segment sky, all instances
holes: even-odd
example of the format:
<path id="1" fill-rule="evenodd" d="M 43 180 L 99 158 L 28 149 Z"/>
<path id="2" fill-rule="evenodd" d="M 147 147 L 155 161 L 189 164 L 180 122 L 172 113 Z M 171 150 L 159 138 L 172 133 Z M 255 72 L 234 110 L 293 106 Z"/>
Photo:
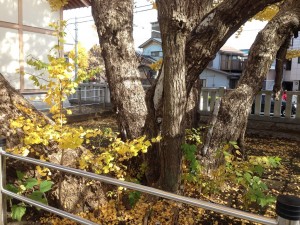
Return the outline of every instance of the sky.
<path id="1" fill-rule="evenodd" d="M 88 50 L 95 44 L 99 43 L 98 37 L 91 14 L 91 7 L 87 8 L 84 8 L 72 10 L 68 10 L 64 12 L 64 19 L 68 21 L 68 25 L 66 30 L 67 34 L 67 44 L 65 48 L 66 52 L 70 50 L 74 47 L 75 39 L 75 27 L 74 23 L 75 19 L 75 15 L 77 16 L 78 26 L 78 41 Z M 157 12 L 154 8 L 153 10 L 152 7 L 148 0 L 135 0 L 134 19 L 133 35 L 136 49 L 143 43 L 149 39 L 151 35 L 151 22 L 157 21 Z M 238 49 L 249 49 L 254 41 L 257 34 L 265 25 L 265 22 L 255 21 L 246 23 L 240 36 L 237 39 L 234 34 L 227 42 L 228 43 L 224 44 Z"/>

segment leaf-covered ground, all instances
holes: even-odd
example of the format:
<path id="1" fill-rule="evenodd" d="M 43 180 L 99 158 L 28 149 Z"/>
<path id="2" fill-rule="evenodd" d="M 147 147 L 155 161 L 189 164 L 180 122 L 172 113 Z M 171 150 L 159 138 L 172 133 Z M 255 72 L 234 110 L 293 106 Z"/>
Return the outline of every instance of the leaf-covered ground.
<path id="1" fill-rule="evenodd" d="M 279 156 L 282 160 L 282 165 L 284 166 L 264 178 L 268 180 L 269 188 L 274 190 L 274 193 L 287 194 L 292 194 L 300 197 L 300 142 L 296 141 L 292 141 L 287 139 L 278 139 L 270 137 L 271 138 L 263 138 L 252 136 L 246 138 L 246 147 L 249 154 L 253 155 L 274 156 Z"/>
<path id="2" fill-rule="evenodd" d="M 230 217 L 209 211 L 161 199 L 160 200 L 146 196 L 142 196 L 133 208 L 124 206 L 118 200 L 113 198 L 95 212 L 84 212 L 80 215 L 93 221 L 99 224 L 147 224 L 151 225 L 184 224 L 188 225 L 197 224 L 209 225 L 210 224 L 254 224 L 247 221 Z M 285 139 L 267 138 L 262 138 L 255 136 L 248 136 L 246 139 L 246 149 L 248 155 L 265 156 L 279 156 L 282 160 L 282 167 L 275 170 L 269 171 L 264 175 L 263 180 L 268 184 L 270 194 L 276 196 L 280 194 L 290 194 L 300 196 L 300 142 L 292 141 Z M 274 218 L 276 216 L 274 206 L 259 208 L 255 205 L 250 205 L 246 208 L 241 199 L 239 190 L 233 187 L 232 191 L 228 191 L 222 194 L 218 194 L 208 197 L 203 197 L 198 189 L 190 185 L 184 192 L 185 196 L 197 197 L 211 202 L 218 203 Z M 111 112 L 107 112 L 87 121 L 73 123 L 72 126 L 80 126 L 88 128 L 104 128 L 109 127 L 117 131 L 115 119 Z M 54 216 L 41 219 L 42 224 L 49 224 L 54 225 L 59 224 L 74 225 L 75 223 Z"/>
<path id="3" fill-rule="evenodd" d="M 288 194 L 300 196 L 300 142 L 295 141 L 291 141 L 287 139 L 279 139 L 271 137 L 267 138 L 263 138 L 256 136 L 248 136 L 246 139 L 246 149 L 248 155 L 261 156 L 279 156 L 282 160 L 282 168 L 267 172 L 262 179 L 268 184 L 270 194 L 277 196 L 280 194 Z M 207 210 L 204 210 L 179 204 L 174 207 L 173 203 L 162 201 L 156 206 L 159 210 L 156 211 L 152 209 L 148 224 L 171 224 L 174 216 L 178 216 L 179 224 L 254 224 L 248 222 L 218 214 Z M 246 209 L 239 197 L 239 192 L 236 190 L 232 190 L 232 193 L 228 192 L 221 195 L 212 196 L 211 199 L 206 199 L 212 202 L 220 203 L 256 213 L 260 213 L 269 217 L 276 217 L 275 212 L 274 205 L 267 207 L 261 209 L 251 205 Z M 95 119 L 78 123 L 75 124 L 86 127 L 112 127 L 115 131 L 117 128 L 114 117 L 109 113 L 105 113 Z M 201 196 L 201 194 L 196 190 L 190 187 L 191 190 L 187 190 L 185 194 L 193 196 Z M 161 211 L 166 212 L 166 215 L 160 215 Z M 141 202 L 139 207 L 138 203 L 136 207 L 143 208 Z M 159 222 L 158 218 L 161 218 L 160 223 Z M 156 220 L 152 218 L 157 218 Z"/>

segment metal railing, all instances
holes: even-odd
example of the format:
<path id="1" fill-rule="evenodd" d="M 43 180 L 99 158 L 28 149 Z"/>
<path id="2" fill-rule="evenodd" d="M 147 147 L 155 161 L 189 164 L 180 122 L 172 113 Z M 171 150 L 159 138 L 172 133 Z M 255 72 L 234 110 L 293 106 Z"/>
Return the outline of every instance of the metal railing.
<path id="1" fill-rule="evenodd" d="M 6 195 L 45 210 L 65 218 L 67 218 L 85 225 L 94 225 L 95 223 L 59 209 L 55 208 L 16 194 L 5 189 L 6 174 L 6 158 L 18 160 L 32 164 L 42 166 L 60 171 L 71 174 L 115 185 L 120 186 L 144 193 L 150 194 L 159 197 L 198 207 L 238 218 L 269 225 L 275 225 L 279 224 L 278 221 L 285 221 L 285 219 L 277 220 L 231 208 L 222 205 L 178 195 L 142 185 L 129 182 L 123 181 L 117 179 L 80 170 L 35 159 L 12 154 L 5 152 L 5 139 L 0 139 L 0 161 L 1 165 L 0 178 L 0 215 L 1 213 L 0 224 L 6 225 L 6 213 L 7 215 L 6 206 Z M 283 225 L 287 223 L 279 223 Z"/>

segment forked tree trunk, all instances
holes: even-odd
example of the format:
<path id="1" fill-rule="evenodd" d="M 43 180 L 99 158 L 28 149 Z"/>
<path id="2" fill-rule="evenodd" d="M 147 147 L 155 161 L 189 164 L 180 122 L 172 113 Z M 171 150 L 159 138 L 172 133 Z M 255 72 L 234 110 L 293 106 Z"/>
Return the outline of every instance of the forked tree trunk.
<path id="1" fill-rule="evenodd" d="M 183 139 L 185 126 L 183 120 L 186 109 L 186 102 L 194 84 L 200 74 L 214 57 L 217 52 L 230 36 L 244 23 L 269 4 L 278 2 L 281 0 L 251 0 L 226 0 L 213 9 L 212 0 L 196 0 L 174 1 L 157 1 L 160 23 L 162 29 L 164 58 L 168 65 L 164 64 L 166 75 L 163 82 L 164 94 L 159 103 L 155 104 L 156 92 L 152 93 L 153 99 L 147 97 L 148 107 L 152 105 L 163 106 L 159 109 L 150 108 L 145 129 L 146 133 L 155 134 L 160 131 L 160 110 L 163 109 L 163 124 L 162 128 L 163 146 L 159 156 L 162 163 L 160 179 L 163 187 L 169 190 L 174 190 L 178 187 L 181 157 L 181 146 Z M 112 94 L 113 101 L 119 113 L 118 120 L 125 137 L 134 137 L 140 134 L 139 130 L 143 125 L 147 111 L 145 105 L 142 92 L 137 82 L 136 66 L 134 58 L 132 36 L 132 0 L 117 1 L 94 0 L 91 5 L 102 48 L 102 55 L 104 56 L 108 80 Z M 149 151 L 149 158 L 156 159 L 158 151 Z M 188 42 L 185 41 L 188 36 Z"/>
<path id="2" fill-rule="evenodd" d="M 133 32 L 133 0 L 109 0 L 96 0 L 92 2 L 92 12 L 98 32 L 103 57 L 105 62 L 106 74 L 108 81 L 113 104 L 116 112 L 119 129 L 123 138 L 136 138 L 142 135 L 142 129 L 145 122 L 147 111 L 145 100 L 145 94 L 142 86 L 138 69 L 138 63 L 134 47 L 132 32 Z"/>
<path id="3" fill-rule="evenodd" d="M 216 123 L 214 127 L 212 138 L 210 143 L 207 143 L 209 147 L 206 155 L 210 160 L 210 162 L 215 162 L 214 156 L 224 143 L 231 141 L 243 140 L 247 123 L 249 113 L 254 97 L 260 90 L 261 86 L 256 84 L 262 84 L 263 81 L 272 63 L 279 48 L 287 38 L 290 38 L 294 31 L 299 27 L 300 5 L 300 1 L 296 0 L 289 0 L 284 3 L 279 12 L 258 35 L 250 50 L 250 54 L 247 63 L 246 67 L 243 72 L 240 80 L 236 89 L 229 93 L 222 99 L 220 108 L 218 114 Z"/>

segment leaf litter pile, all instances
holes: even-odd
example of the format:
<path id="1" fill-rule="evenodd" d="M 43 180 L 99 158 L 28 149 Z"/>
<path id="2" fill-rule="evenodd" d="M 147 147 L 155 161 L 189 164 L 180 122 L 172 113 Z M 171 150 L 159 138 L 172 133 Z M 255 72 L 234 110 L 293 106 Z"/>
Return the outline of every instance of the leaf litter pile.
<path id="1" fill-rule="evenodd" d="M 213 225 L 218 224 L 258 224 L 251 222 L 231 217 L 206 210 L 147 195 L 141 195 L 139 193 L 134 206 L 127 206 L 119 198 L 112 198 L 107 200 L 107 204 L 102 206 L 95 212 L 83 212 L 79 215 L 96 223 L 101 224 L 147 224 L 151 225 L 184 224 L 190 225 L 195 224 Z M 285 139 L 269 138 L 263 138 L 256 136 L 248 136 L 246 139 L 246 144 L 245 148 L 249 156 L 277 156 L 282 159 L 280 168 L 267 172 L 262 178 L 264 182 L 268 185 L 269 193 L 276 197 L 280 194 L 284 194 L 300 196 L 300 142 Z M 231 191 L 226 191 L 225 193 L 217 194 L 208 197 L 201 194 L 200 190 L 191 186 L 187 186 L 183 191 L 183 195 L 201 199 L 211 202 L 221 204 L 269 217 L 276 218 L 274 204 L 263 208 L 253 205 L 245 206 L 240 196 L 238 187 L 232 187 Z M 112 113 L 102 113 L 101 116 L 85 121 L 72 124 L 72 126 L 80 126 L 88 128 L 105 128 L 109 127 L 117 131 L 116 121 Z M 57 224 L 75 225 L 75 223 L 69 220 L 59 218 L 56 216 L 48 216 L 41 219 L 41 224 Z M 137 197 L 133 195 L 133 198 Z M 136 194 L 136 192 L 131 193 Z"/>

